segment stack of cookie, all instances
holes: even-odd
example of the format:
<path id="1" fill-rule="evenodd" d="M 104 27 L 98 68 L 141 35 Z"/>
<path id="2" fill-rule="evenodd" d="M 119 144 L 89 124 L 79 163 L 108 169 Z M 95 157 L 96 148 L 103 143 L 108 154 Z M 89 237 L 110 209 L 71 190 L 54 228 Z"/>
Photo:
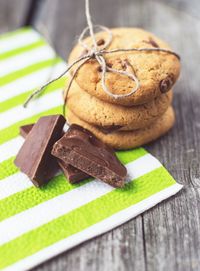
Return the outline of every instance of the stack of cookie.
<path id="1" fill-rule="evenodd" d="M 175 55 L 165 52 L 155 51 L 143 52 L 133 51 L 131 52 L 121 52 L 104 55 L 105 59 L 108 66 L 114 69 L 127 71 L 134 74 L 138 78 L 140 85 L 137 91 L 130 96 L 119 98 L 117 99 L 109 95 L 103 90 L 101 82 L 102 71 L 98 62 L 94 59 L 90 60 L 80 68 L 73 82 L 67 97 L 67 108 L 66 112 L 69 123 L 75 123 L 80 125 L 89 130 L 104 142 L 116 149 L 127 149 L 137 147 L 156 139 L 167 132 L 173 126 L 175 119 L 173 109 L 171 105 L 172 101 L 172 87 L 178 78 L 180 71 L 180 61 Z M 122 48 L 126 49 L 133 48 L 161 48 L 170 49 L 169 45 L 164 42 L 152 34 L 141 29 L 131 28 L 119 28 L 117 29 L 112 29 L 113 38 L 111 43 L 107 50 Z M 135 86 L 135 82 L 126 76 L 106 71 L 106 85 L 113 94 L 125 94 L 130 92 Z M 80 56 L 87 52 L 79 43 L 72 51 L 69 58 L 69 63 L 71 63 Z M 100 32 L 95 35 L 99 48 L 105 44 L 107 37 L 107 32 Z M 92 41 L 90 37 L 84 40 L 91 47 Z M 72 74 L 76 68 L 76 66 L 71 70 Z"/>

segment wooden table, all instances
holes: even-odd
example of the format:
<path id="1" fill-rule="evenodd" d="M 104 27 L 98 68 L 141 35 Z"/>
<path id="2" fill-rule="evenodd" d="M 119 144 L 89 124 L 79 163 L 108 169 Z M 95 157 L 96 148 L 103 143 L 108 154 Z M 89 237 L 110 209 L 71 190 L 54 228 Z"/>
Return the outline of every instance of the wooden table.
<path id="1" fill-rule="evenodd" d="M 136 218 L 112 231 L 72 249 L 34 269 L 36 271 L 61 271 L 65 270 L 76 271 L 99 271 L 119 271 L 128 270 L 147 271 L 164 270 L 179 271 L 200 270 L 200 128 L 200 0 L 194 0 L 165 0 L 92 0 L 92 12 L 95 22 L 111 27 L 118 26 L 136 26 L 148 29 L 171 43 L 175 50 L 182 55 L 182 76 L 175 87 L 174 102 L 177 119 L 175 127 L 170 133 L 154 143 L 147 146 L 148 150 L 163 162 L 178 182 L 185 184 L 185 188 L 175 197 L 168 200 Z M 84 0 L 0 0 L 0 32 L 10 31 L 25 24 L 30 24 L 42 32 L 47 38 L 51 38 L 58 53 L 65 59 L 74 44 L 74 40 L 85 25 L 84 8 Z"/>

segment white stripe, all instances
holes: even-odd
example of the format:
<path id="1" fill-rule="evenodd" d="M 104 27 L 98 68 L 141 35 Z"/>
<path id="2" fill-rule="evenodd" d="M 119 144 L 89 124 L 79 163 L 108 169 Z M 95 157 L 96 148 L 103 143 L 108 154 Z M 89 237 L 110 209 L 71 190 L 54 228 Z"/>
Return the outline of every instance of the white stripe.
<path id="1" fill-rule="evenodd" d="M 0 200 L 10 196 L 27 188 L 29 188 L 32 183 L 31 182 L 23 173 L 19 172 L 17 173 L 12 175 L 0 181 Z M 161 166 L 160 162 L 159 162 L 156 158 L 149 154 L 145 154 L 145 155 L 130 163 L 126 165 L 127 171 L 129 175 L 129 180 L 134 179 L 135 179 L 139 176 L 141 176 Z M 142 165 L 143 163 L 145 166 L 144 168 Z"/>
<path id="2" fill-rule="evenodd" d="M 18 172 L 0 181 L 0 200 L 1 200 L 23 190 L 28 189 L 28 188 L 33 186 L 32 182 L 29 179 L 26 175 L 20 172 Z"/>
<path id="3" fill-rule="evenodd" d="M 158 160 L 153 156 L 149 153 L 146 154 L 140 158 L 136 159 L 133 163 L 135 164 L 130 163 L 126 166 L 128 174 L 128 179 L 133 180 L 131 179 L 135 179 L 159 167 L 162 166 L 162 165 L 159 160 Z"/>
<path id="4" fill-rule="evenodd" d="M 0 77 L 3 76 L 4 76 L 12 72 L 17 71 L 24 68 L 29 66 L 46 60 L 52 59 L 55 57 L 55 53 L 50 47 L 45 44 L 44 45 L 25 52 L 21 54 L 16 55 L 10 58 L 0 61 Z M 52 60 L 52 64 L 53 62 L 55 60 Z"/>
<path id="5" fill-rule="evenodd" d="M 0 38 L 0 53 L 4 53 L 21 47 L 24 46 L 31 44 L 41 39 L 41 37 L 36 31 L 32 30 L 29 31 L 20 33 L 9 37 L 4 38 Z"/>
<path id="6" fill-rule="evenodd" d="M 1 200 L 12 195 L 34 186 L 28 177 L 24 174 L 20 172 L 18 172 L 0 181 L 0 200 Z M 61 174 L 61 171 L 60 171 L 54 176 Z M 35 189 L 37 189 L 36 187 Z"/>
<path id="7" fill-rule="evenodd" d="M 50 74 L 52 79 L 53 78 L 54 78 L 66 69 L 66 64 L 62 62 L 52 67 L 52 66 L 39 70 L 28 75 L 20 78 L 4 86 L 0 87 L 0 102 L 2 102 L 10 98 L 12 98 L 16 96 L 31 90 L 32 89 L 36 88 L 43 84 L 49 79 Z"/>
<path id="8" fill-rule="evenodd" d="M 123 210 L 85 229 L 58 242 L 57 242 L 50 246 L 45 248 L 30 256 L 25 258 L 6 268 L 2 271 L 14 271 L 19 270 L 23 271 L 28 270 L 45 261 L 85 241 L 95 237 L 111 230 L 119 226 L 142 213 L 147 210 L 151 208 L 160 202 L 174 195 L 181 190 L 183 186 L 179 184 L 175 184 L 151 196 L 146 199 Z"/>
<path id="9" fill-rule="evenodd" d="M 22 137 L 19 136 L 5 143 L 0 145 L 0 152 L 1 156 L 0 157 L 0 163 L 16 155 L 18 152 L 24 141 Z"/>
<path id="10" fill-rule="evenodd" d="M 82 186 L 67 192 L 54 198 L 40 204 L 32 208 L 28 209 L 5 220 L 0 223 L 0 245 L 10 241 L 15 238 L 21 235 L 53 220 L 73 210 L 114 190 L 114 188 L 102 182 L 95 180 Z M 160 162 L 148 153 L 146 155 L 136 160 L 129 163 L 127 168 L 135 168 L 135 165 L 142 167 L 144 170 L 136 171 L 132 170 L 129 174 L 131 179 L 139 177 L 161 166 Z M 152 161 L 152 166 L 145 167 L 144 161 L 150 163 L 150 165 Z"/>
<path id="11" fill-rule="evenodd" d="M 53 108 L 62 104 L 63 100 L 62 93 L 62 89 L 53 92 L 46 95 L 42 96 L 38 99 L 33 100 L 27 108 L 25 108 L 21 105 L 13 108 L 0 114 L 0 129 L 4 129 L 20 121 L 33 116 L 49 109 Z"/>

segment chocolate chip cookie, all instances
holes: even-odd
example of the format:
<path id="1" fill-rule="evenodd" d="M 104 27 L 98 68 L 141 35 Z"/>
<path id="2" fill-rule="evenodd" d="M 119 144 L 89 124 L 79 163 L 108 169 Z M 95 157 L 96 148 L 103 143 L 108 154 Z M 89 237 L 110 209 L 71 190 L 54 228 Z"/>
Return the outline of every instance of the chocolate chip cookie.
<path id="1" fill-rule="evenodd" d="M 145 104 L 130 107 L 108 103 L 96 98 L 80 88 L 76 82 L 73 82 L 67 97 L 67 107 L 76 115 L 81 119 L 86 122 L 90 123 L 92 125 L 97 127 L 105 132 L 110 132 L 118 130 L 134 130 L 143 128 L 150 125 L 153 122 L 165 112 L 171 103 L 172 99 L 172 90 L 160 96 Z"/>
<path id="2" fill-rule="evenodd" d="M 116 149 L 128 149 L 138 147 L 145 144 L 155 140 L 166 133 L 173 126 L 175 119 L 174 111 L 172 107 L 169 107 L 167 111 L 159 118 L 153 123 L 149 126 L 145 128 L 131 131 L 119 131 L 107 134 L 102 131 L 94 126 L 84 121 L 79 118 L 69 110 L 67 117 L 70 124 L 74 123 L 80 125 L 89 130 L 99 138 L 106 143 Z"/>
<path id="3" fill-rule="evenodd" d="M 101 82 L 102 70 L 96 59 L 91 59 L 80 68 L 75 78 L 75 79 L 79 86 L 93 96 L 107 102 L 128 106 L 142 104 L 146 103 L 170 90 L 178 78 L 180 71 L 180 60 L 174 55 L 166 52 L 152 51 L 133 51 L 129 52 L 120 52 L 107 54 L 103 54 L 108 66 L 114 69 L 126 71 L 133 73 L 138 78 L 140 86 L 137 91 L 130 96 L 116 99 L 110 96 L 103 90 Z M 158 48 L 171 49 L 169 45 L 151 33 L 137 28 L 117 28 L 111 29 L 113 36 L 112 42 L 107 49 L 108 50 L 120 48 L 124 49 L 137 48 Z M 106 85 L 113 94 L 122 94 L 129 93 L 135 86 L 135 82 L 131 79 L 124 75 L 114 73 L 107 71 L 106 74 Z M 79 43 L 72 51 L 69 58 L 69 63 L 72 63 L 73 61 L 87 52 Z M 106 41 L 109 35 L 105 32 L 100 32 L 95 35 L 95 36 L 100 49 Z M 92 46 L 92 39 L 89 37 L 84 40 L 90 46 Z M 73 73 L 76 67 L 76 64 L 70 73 Z"/>

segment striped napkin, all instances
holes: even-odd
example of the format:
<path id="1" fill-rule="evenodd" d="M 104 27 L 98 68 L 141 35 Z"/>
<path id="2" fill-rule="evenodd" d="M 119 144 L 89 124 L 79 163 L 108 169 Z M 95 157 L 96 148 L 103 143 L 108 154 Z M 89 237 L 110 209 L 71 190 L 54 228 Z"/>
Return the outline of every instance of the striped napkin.
<path id="1" fill-rule="evenodd" d="M 23 138 L 19 136 L 19 126 L 36 122 L 39 117 L 50 114 L 62 113 L 62 91 L 65 79 L 63 78 L 50 85 L 40 97 L 32 102 L 27 109 L 22 108 L 22 103 L 34 89 L 61 72 L 66 68 L 66 64 L 57 56 L 53 50 L 37 32 L 30 28 L 23 28 L 14 32 L 2 35 L 0 39 L 0 270 L 26 270 L 82 242 L 112 229 L 118 226 L 155 205 L 161 201 L 175 194 L 182 188 L 161 164 L 158 160 L 141 148 L 133 150 L 117 152 L 119 159 L 126 165 L 131 181 L 122 189 L 115 189 L 108 185 L 97 180 L 89 179 L 76 185 L 70 185 L 62 174 L 57 175 L 44 187 L 40 189 L 35 188 L 26 176 L 17 169 L 13 162 L 17 153 L 23 142 Z"/>

